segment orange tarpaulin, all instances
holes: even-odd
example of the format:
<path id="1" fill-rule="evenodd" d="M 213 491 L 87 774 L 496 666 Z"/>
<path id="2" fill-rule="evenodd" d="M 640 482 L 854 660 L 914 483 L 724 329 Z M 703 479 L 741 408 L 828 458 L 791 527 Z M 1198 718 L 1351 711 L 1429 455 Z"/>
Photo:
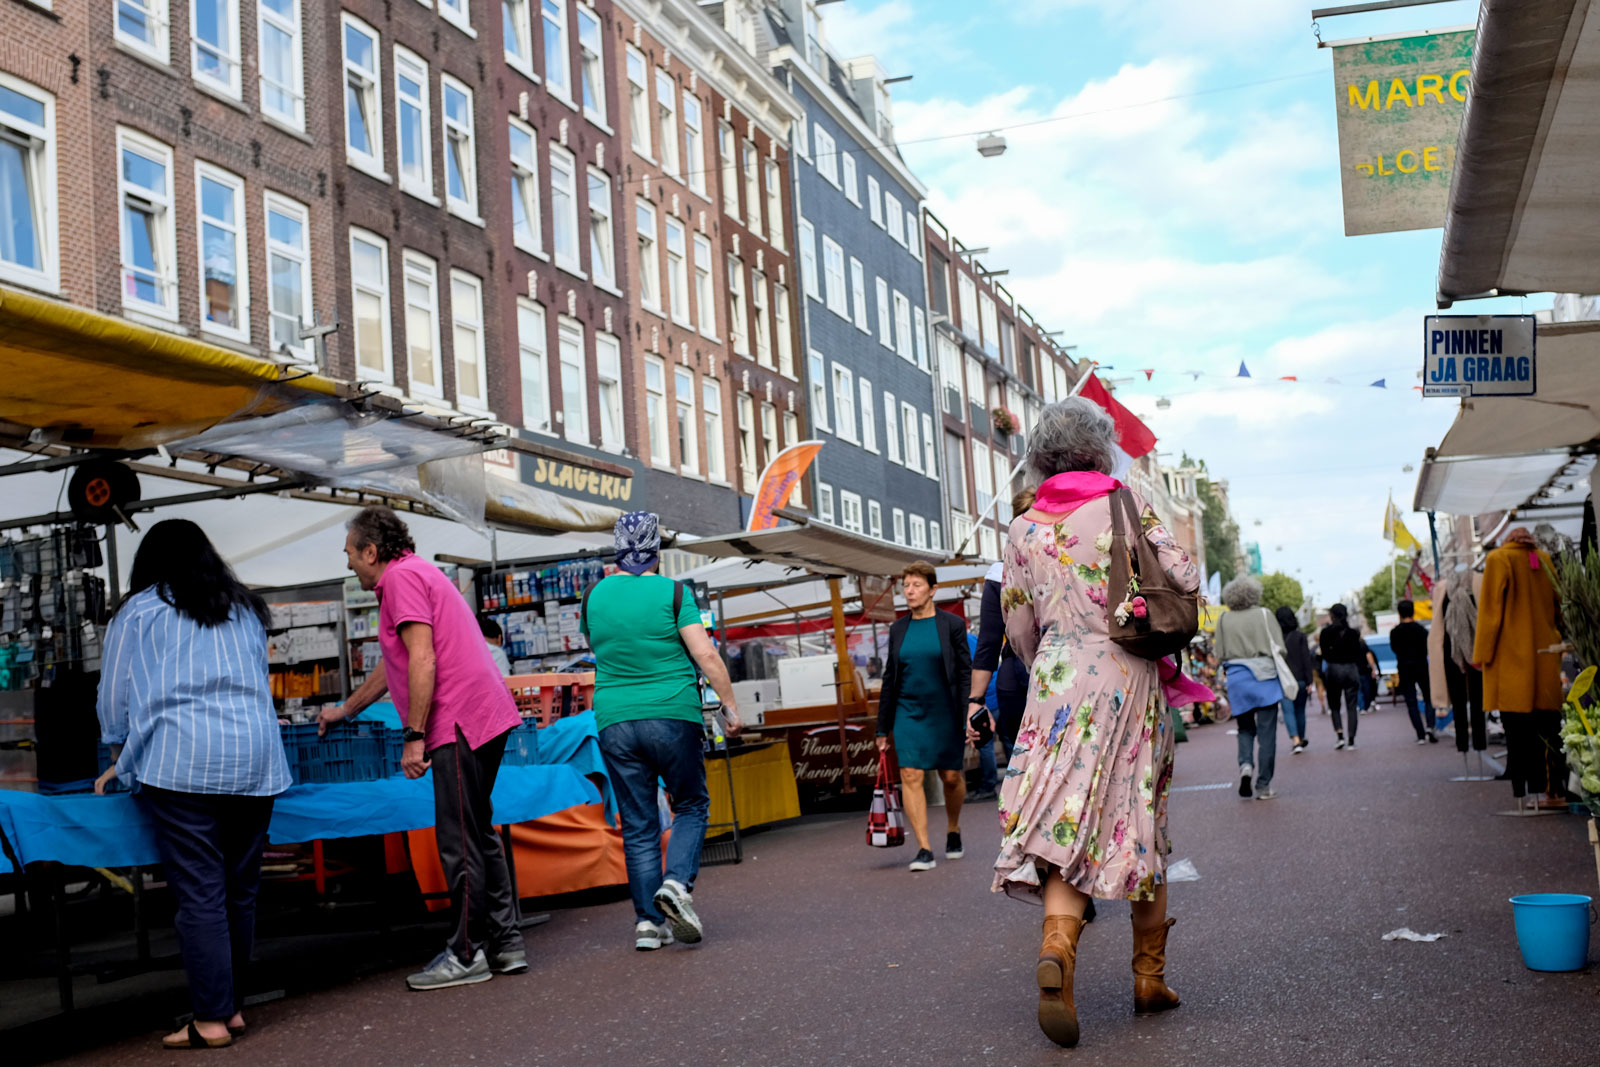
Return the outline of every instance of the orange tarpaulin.
<path id="1" fill-rule="evenodd" d="M 601 804 L 573 807 L 539 820 L 511 825 L 511 830 L 519 895 L 524 898 L 541 897 L 606 886 L 626 884 L 627 878 L 620 831 L 607 824 Z M 412 863 L 420 890 L 425 893 L 444 893 L 446 888 L 433 828 L 408 831 Z M 439 910 L 448 906 L 447 899 L 429 900 L 429 908 Z"/>

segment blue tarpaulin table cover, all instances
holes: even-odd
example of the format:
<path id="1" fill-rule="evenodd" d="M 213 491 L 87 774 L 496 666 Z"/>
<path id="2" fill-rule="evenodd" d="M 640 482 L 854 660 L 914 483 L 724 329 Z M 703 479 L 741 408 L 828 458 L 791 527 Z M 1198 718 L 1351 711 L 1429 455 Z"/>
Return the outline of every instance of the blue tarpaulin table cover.
<path id="1" fill-rule="evenodd" d="M 120 867 L 160 863 L 154 828 L 138 801 L 128 793 L 48 795 L 0 790 L 0 827 L 23 864 L 49 860 L 77 866 Z M 414 780 L 396 776 L 374 781 L 296 786 L 277 797 L 268 836 L 275 844 L 381 834 L 431 827 L 434 823 L 433 783 L 426 777 Z M 599 748 L 593 713 L 565 718 L 539 731 L 538 766 L 501 766 L 492 796 L 496 823 L 532 821 L 575 806 L 604 802 L 609 815 L 616 807 Z M 0 853 L 0 873 L 12 873 L 12 864 Z M 588 778 L 598 774 L 601 787 Z"/>

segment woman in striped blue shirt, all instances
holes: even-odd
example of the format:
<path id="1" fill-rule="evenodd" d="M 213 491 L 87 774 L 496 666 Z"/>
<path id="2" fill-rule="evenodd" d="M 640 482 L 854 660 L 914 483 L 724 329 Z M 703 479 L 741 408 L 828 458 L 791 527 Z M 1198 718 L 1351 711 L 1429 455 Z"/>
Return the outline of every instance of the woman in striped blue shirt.
<path id="1" fill-rule="evenodd" d="M 290 787 L 289 774 L 270 691 L 266 649 L 268 611 L 261 597 L 243 586 L 196 523 L 169 519 L 150 528 L 137 550 L 127 594 L 107 630 L 97 708 L 104 740 L 117 752 L 114 764 L 95 784 L 101 794 L 113 776 L 135 790 L 156 828 L 167 879 L 177 902 L 176 926 L 196 1021 L 163 1039 L 167 1048 L 223 1048 L 243 1029 L 243 973 L 251 956 L 261 859 L 275 796 Z"/>

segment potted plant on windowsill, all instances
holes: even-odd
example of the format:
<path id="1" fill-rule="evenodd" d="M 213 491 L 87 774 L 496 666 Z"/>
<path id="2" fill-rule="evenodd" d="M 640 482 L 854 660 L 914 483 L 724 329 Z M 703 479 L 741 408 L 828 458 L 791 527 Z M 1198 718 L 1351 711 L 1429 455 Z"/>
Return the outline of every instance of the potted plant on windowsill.
<path id="1" fill-rule="evenodd" d="M 1004 436 L 1009 436 L 1017 431 L 1018 425 L 1016 418 L 1010 411 L 1002 407 L 996 407 L 991 412 L 991 417 L 994 429 L 997 434 Z"/>

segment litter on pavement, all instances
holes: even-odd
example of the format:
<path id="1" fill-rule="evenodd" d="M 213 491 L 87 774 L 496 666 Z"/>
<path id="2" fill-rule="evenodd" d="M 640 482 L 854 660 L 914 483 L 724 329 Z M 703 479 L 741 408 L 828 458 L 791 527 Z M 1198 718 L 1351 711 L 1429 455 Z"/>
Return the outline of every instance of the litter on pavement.
<path id="1" fill-rule="evenodd" d="M 1402 927 L 1382 935 L 1382 941 L 1406 941 L 1428 943 L 1434 942 L 1446 936 L 1443 932 L 1426 934 L 1419 933 L 1407 927 Z"/>

